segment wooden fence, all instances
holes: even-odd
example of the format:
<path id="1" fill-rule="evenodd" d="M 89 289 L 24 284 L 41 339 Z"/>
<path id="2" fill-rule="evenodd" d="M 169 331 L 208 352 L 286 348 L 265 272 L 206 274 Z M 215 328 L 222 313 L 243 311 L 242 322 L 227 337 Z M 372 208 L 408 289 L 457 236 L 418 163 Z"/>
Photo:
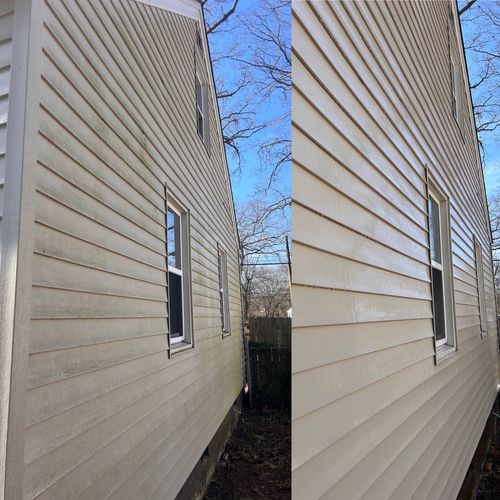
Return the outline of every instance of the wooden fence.
<path id="1" fill-rule="evenodd" d="M 252 343 L 259 344 L 267 344 L 276 347 L 290 349 L 291 347 L 291 318 L 283 318 L 285 317 L 276 318 L 254 317 L 256 318 L 250 318 L 248 322 L 248 331 L 249 339 Z"/>
<path id="2" fill-rule="evenodd" d="M 257 407 L 272 407 L 289 410 L 291 402 L 291 318 L 251 318 L 248 323 L 247 338 L 246 342 L 248 370 L 247 375 L 250 393 L 250 404 Z"/>

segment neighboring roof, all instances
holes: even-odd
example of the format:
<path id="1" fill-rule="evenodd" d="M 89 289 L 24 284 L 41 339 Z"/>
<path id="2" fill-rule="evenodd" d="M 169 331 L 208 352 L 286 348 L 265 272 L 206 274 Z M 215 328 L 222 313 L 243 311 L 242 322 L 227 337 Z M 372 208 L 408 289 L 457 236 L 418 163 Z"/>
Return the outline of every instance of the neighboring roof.
<path id="1" fill-rule="evenodd" d="M 198 20 L 200 19 L 200 15 L 201 3 L 199 0 L 136 0 L 136 1 L 155 7 L 160 8 L 188 17 Z"/>

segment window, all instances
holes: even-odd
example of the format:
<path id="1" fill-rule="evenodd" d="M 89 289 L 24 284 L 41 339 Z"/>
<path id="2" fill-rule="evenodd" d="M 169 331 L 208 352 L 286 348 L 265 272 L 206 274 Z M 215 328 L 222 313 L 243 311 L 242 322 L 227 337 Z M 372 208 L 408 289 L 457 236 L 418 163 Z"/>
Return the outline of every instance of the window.
<path id="1" fill-rule="evenodd" d="M 204 116 L 203 89 L 203 88 L 199 79 L 196 75 L 196 102 L 197 124 L 197 130 L 199 135 L 203 138 L 204 128 L 203 126 Z"/>
<path id="2" fill-rule="evenodd" d="M 429 219 L 429 234 L 431 265 L 432 297 L 433 307 L 436 354 L 438 358 L 450 351 L 455 349 L 455 325 L 452 283 L 451 248 L 449 233 L 449 204 L 442 194 L 434 188 L 430 188 L 428 201 Z"/>
<path id="3" fill-rule="evenodd" d="M 196 99 L 196 121 L 197 131 L 208 150 L 209 147 L 209 138 L 208 115 L 208 102 L 207 85 L 202 83 L 198 75 L 196 75 L 195 83 Z"/>
<path id="4" fill-rule="evenodd" d="M 476 238 L 474 238 L 475 255 L 476 269 L 477 285 L 478 293 L 479 309 L 480 317 L 480 326 L 481 336 L 487 335 L 487 325 L 486 306 L 485 295 L 484 276 L 483 269 L 482 248 L 480 244 Z"/>
<path id="5" fill-rule="evenodd" d="M 197 26 L 196 29 L 196 45 L 198 49 L 202 49 L 202 41 L 201 34 L 199 26 Z"/>
<path id="6" fill-rule="evenodd" d="M 191 288 L 190 264 L 189 219 L 189 214 L 168 203 L 167 208 L 167 250 L 168 272 L 168 303 L 170 344 L 172 348 L 184 346 L 192 344 Z"/>
<path id="7" fill-rule="evenodd" d="M 219 274 L 220 296 L 221 309 L 222 329 L 223 335 L 230 334 L 230 316 L 229 299 L 228 282 L 227 259 L 227 253 L 219 248 L 218 256 L 219 260 Z"/>
<path id="8" fill-rule="evenodd" d="M 461 111 L 460 84 L 460 69 L 458 63 L 452 55 L 451 60 L 451 88 L 452 110 L 453 116 L 460 125 L 461 116 L 460 109 Z"/>

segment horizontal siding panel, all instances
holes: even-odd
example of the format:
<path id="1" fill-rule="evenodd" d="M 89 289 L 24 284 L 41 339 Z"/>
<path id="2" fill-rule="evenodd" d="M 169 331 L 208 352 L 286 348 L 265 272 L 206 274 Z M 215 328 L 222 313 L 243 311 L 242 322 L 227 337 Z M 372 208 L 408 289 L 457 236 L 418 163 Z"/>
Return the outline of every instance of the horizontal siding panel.
<path id="1" fill-rule="evenodd" d="M 430 282 L 430 276 L 428 266 L 411 259 L 392 249 L 353 231 L 296 203 L 292 210 L 294 237 L 295 241 L 313 247 L 377 267 L 418 279 Z"/>
<path id="2" fill-rule="evenodd" d="M 426 241 L 427 235 L 426 228 L 421 227 L 402 210 L 400 206 L 395 206 L 389 199 L 387 191 L 389 187 L 387 179 L 383 179 L 380 175 L 376 176 L 372 166 L 364 163 L 361 177 L 358 171 L 341 168 L 335 158 L 298 129 L 293 129 L 294 162 L 311 173 L 341 192 L 347 194 L 354 199 L 363 199 L 365 208 L 374 213 L 395 227 L 404 227 L 407 234 L 417 241 Z M 338 168 L 331 168 L 333 164 Z"/>
<path id="3" fill-rule="evenodd" d="M 383 165 L 387 162 L 384 171 L 391 172 L 394 179 L 398 179 L 398 187 L 412 203 L 418 202 L 425 185 L 423 166 L 419 173 L 415 173 L 413 165 L 396 150 L 392 144 L 387 141 L 387 135 L 381 127 L 375 136 L 366 133 L 366 129 L 372 130 L 384 125 L 383 120 L 373 120 L 362 106 L 358 100 L 353 98 L 352 94 L 346 93 L 346 89 L 331 68 L 322 74 L 323 78 L 320 83 L 314 68 L 304 66 L 307 62 L 297 57 L 294 64 L 295 75 L 294 84 L 311 104 L 325 115 L 338 130 L 352 130 L 349 139 L 353 146 L 372 162 L 378 165 Z M 323 62 L 314 49 L 309 52 L 312 56 L 308 64 L 315 66 L 314 61 Z M 335 97 L 328 91 L 334 81 L 336 86 Z M 353 123 L 348 123 L 354 115 L 357 121 Z M 399 173 L 397 167 L 401 168 Z M 341 107 L 338 102 L 342 102 Z"/>
<path id="4" fill-rule="evenodd" d="M 25 498 L 106 498 L 135 476 L 134 488 L 141 484 L 138 495 L 149 488 L 153 495 L 168 490 L 167 497 L 175 497 L 241 390 L 243 378 L 238 250 L 231 194 L 214 103 L 210 101 L 211 132 L 211 156 L 197 136 L 194 113 L 194 94 L 185 83 L 194 80 L 193 50 L 195 46 L 196 21 L 129 0 L 109 2 L 45 0 L 42 10 L 43 19 L 36 177 L 31 336 L 27 394 L 24 490 Z M 190 210 L 192 297 L 195 348 L 170 358 L 168 353 L 165 227 L 165 185 L 171 198 Z M 217 243 L 227 249 L 232 335 L 222 339 L 217 254 Z"/>
<path id="5" fill-rule="evenodd" d="M 9 103 L 8 96 L 4 96 L 6 97 L 0 98 L 0 124 L 1 126 L 5 126 L 7 122 L 8 110 L 8 105 Z"/>
<path id="6" fill-rule="evenodd" d="M 72 210 L 58 201 L 46 196 L 41 193 L 37 193 L 35 199 L 37 214 L 35 220 L 59 231 L 93 243 L 105 248 L 112 250 L 143 262 L 159 269 L 165 269 L 165 256 L 158 253 L 122 235 L 120 231 L 114 230 L 83 214 Z"/>
<path id="7" fill-rule="evenodd" d="M 421 262 L 425 262 L 428 254 L 428 248 L 421 243 L 410 240 L 401 230 L 390 226 L 383 220 L 375 217 L 364 209 L 359 203 L 351 201 L 348 197 L 332 189 L 316 177 L 309 174 L 303 169 L 298 169 L 293 172 L 295 182 L 301 187 L 294 196 L 296 202 L 308 207 L 317 212 L 369 238 L 391 247 L 401 253 Z"/>
<path id="8" fill-rule="evenodd" d="M 310 327 L 294 328 L 292 359 L 292 372 L 296 373 L 305 370 L 366 354 L 431 337 L 431 319 L 393 321 L 382 323 L 378 322 L 347 325 L 336 325 L 317 327 Z"/>
<path id="9" fill-rule="evenodd" d="M 12 45 L 14 10 L 14 0 L 6 0 L 0 4 L 0 260 L 1 262 L 3 233 L 4 201 L 6 191 L 9 187 L 5 185 L 6 171 L 6 165 L 5 158 L 7 138 L 7 124 L 9 100 L 12 54 Z"/>
<path id="10" fill-rule="evenodd" d="M 10 87 L 10 66 L 5 66 L 2 68 L 0 68 L 0 99 L 2 99 L 8 96 Z"/>
<path id="11" fill-rule="evenodd" d="M 310 103 L 295 89 L 292 95 L 297 114 L 302 114 L 305 120 L 301 121 L 300 130 L 304 131 L 310 136 L 314 137 L 315 141 L 327 150 L 331 149 L 334 157 L 342 164 L 353 164 L 353 156 L 356 160 L 360 167 L 370 163 L 367 157 L 357 150 L 347 141 L 346 137 L 341 134 L 339 130 L 333 129 L 331 125 L 317 109 L 312 107 Z M 401 197 L 401 204 L 405 211 L 418 223 L 423 227 L 425 223 L 425 215 L 412 203 L 407 199 Z M 400 196 L 399 190 L 394 191 Z M 323 146 L 328 143 L 330 146 Z"/>
<path id="12" fill-rule="evenodd" d="M 342 477 L 327 494 L 332 497 L 354 491 L 358 497 L 375 498 L 388 492 L 391 486 L 384 491 L 377 490 L 378 486 L 385 487 L 382 478 L 389 482 L 393 482 L 411 466 L 418 454 L 417 448 L 426 446 L 430 437 L 440 430 L 444 420 L 440 419 L 441 409 L 453 413 L 453 400 L 459 396 L 463 399 L 468 397 L 468 391 L 481 380 L 481 372 L 469 363 L 464 369 L 464 379 L 454 377 L 449 375 L 442 380 L 437 380 L 436 389 L 431 389 L 427 382 L 428 392 L 425 402 L 420 395 L 421 407 L 409 402 L 409 396 L 405 397 L 402 404 L 409 403 L 413 411 L 405 410 L 394 431 L 388 434 L 380 426 L 374 427 L 374 421 L 370 421 L 356 431 L 357 437 L 363 429 L 367 436 L 366 442 L 362 440 L 355 451 L 348 451 L 346 439 L 333 448 L 338 453 L 346 452 L 346 462 L 355 464 L 356 454 L 360 463 Z M 359 481 L 358 473 L 365 473 L 363 482 Z M 386 414 L 381 414 L 376 421 L 381 422 L 381 418 L 388 418 Z M 378 436 L 374 436 L 377 429 L 381 431 Z M 418 395 L 410 393 L 413 398 Z M 378 481 L 377 486 L 372 484 Z M 371 429 L 367 426 L 371 424 Z"/>
<path id="13" fill-rule="evenodd" d="M 0 40 L 2 41 L 7 39 L 12 40 L 13 34 L 14 3 L 12 0 L 7 0 L 2 3 L 0 14 Z"/>
<path id="14" fill-rule="evenodd" d="M 317 409 L 332 403 L 338 399 L 401 370 L 410 364 L 421 361 L 434 355 L 432 342 L 427 339 L 379 351 L 362 356 L 352 358 L 305 371 L 295 376 L 292 391 L 293 405 L 292 418 L 299 418 Z M 311 391 L 312 386 L 315 390 Z"/>
<path id="15" fill-rule="evenodd" d="M 161 317 L 166 315 L 166 300 L 149 300 L 138 297 L 132 298 L 108 294 L 100 294 L 96 292 L 85 292 L 59 288 L 36 287 L 32 303 L 32 315 L 35 319 L 110 317 L 118 318 L 127 317 Z"/>
<path id="16" fill-rule="evenodd" d="M 391 405 L 410 391 L 424 382 L 434 371 L 434 361 L 429 358 L 405 368 L 404 379 L 409 381 L 404 385 L 400 384 L 404 374 L 398 372 L 372 385 L 367 386 L 334 402 L 330 405 L 321 408 L 303 418 L 294 420 L 292 424 L 292 445 L 295 449 L 292 462 L 296 479 L 304 478 L 314 470 L 314 462 L 323 464 L 329 461 L 332 457 L 321 460 L 318 454 L 331 446 L 335 442 L 378 413 Z M 336 426 L 329 425 L 335 415 Z M 317 433 L 311 433 L 312 429 L 322 429 Z M 314 461 L 310 460 L 317 455 L 318 459 Z M 359 402 L 365 401 L 364 406 Z"/>
<path id="17" fill-rule="evenodd" d="M 366 481 L 360 482 L 357 475 L 356 490 L 350 494 L 362 495 L 364 487 L 369 487 L 371 481 L 380 476 L 387 464 L 384 460 L 395 460 L 398 449 L 405 450 L 405 444 L 419 429 L 411 425 L 413 414 L 418 413 L 418 425 L 422 425 L 433 415 L 429 410 L 429 405 L 434 404 L 437 409 L 444 398 L 443 393 L 456 378 L 456 365 L 440 371 L 433 378 L 428 376 L 435 371 L 432 366 L 432 362 L 423 362 L 409 368 L 406 373 L 414 375 L 404 388 L 401 383 L 402 375 L 398 374 L 340 400 L 330 407 L 319 411 L 309 421 L 301 419 L 293 423 L 302 426 L 307 425 L 310 429 L 321 428 L 325 431 L 322 436 L 310 433 L 301 437 L 297 434 L 292 444 L 301 451 L 308 451 L 306 456 L 314 457 L 299 467 L 294 473 L 302 487 L 296 491 L 299 496 L 306 494 L 304 488 L 311 488 L 311 484 L 307 485 L 303 480 L 319 468 L 326 471 L 310 491 L 310 495 L 318 498 L 332 488 L 348 471 L 350 479 L 365 468 L 358 469 L 359 462 L 364 465 L 363 458 L 372 459 L 369 452 L 373 449 L 378 465 L 366 477 Z M 472 376 L 480 353 L 476 352 L 467 363 Z M 379 453 L 377 446 L 387 440 L 388 458 Z M 403 441 L 398 436 L 400 425 L 407 435 Z M 337 425 L 324 427 L 332 418 L 336 418 Z M 410 419 L 410 430 L 406 426 L 406 419 Z M 341 461 L 337 460 L 338 455 L 345 458 Z M 395 476 L 393 480 L 398 481 L 399 476 Z M 392 433 L 397 433 L 392 441 Z M 418 409 L 426 405 L 425 410 Z M 422 414 L 428 415 L 424 420 Z"/>
<path id="18" fill-rule="evenodd" d="M 331 254 L 297 243 L 294 248 L 294 260 L 301 263 L 314 262 L 314 266 L 297 266 L 294 279 L 296 284 L 363 292 L 375 293 L 427 300 L 431 300 L 431 290 L 430 283 L 409 278 Z"/>
<path id="19" fill-rule="evenodd" d="M 45 385 L 103 368 L 159 352 L 164 352 L 168 342 L 166 334 L 159 334 L 152 337 L 143 337 L 136 339 L 128 339 L 107 344 L 102 344 L 48 352 L 32 355 L 30 359 L 29 388 Z"/>
<path id="20" fill-rule="evenodd" d="M 371 294 L 359 294 L 354 292 L 306 287 L 297 285 L 294 290 L 294 299 L 312 305 L 306 310 L 300 310 L 294 314 L 294 322 L 297 327 L 361 322 L 386 321 L 405 319 L 420 319 L 431 318 L 431 301 L 425 301 Z"/>
<path id="21" fill-rule="evenodd" d="M 456 35 L 457 8 L 444 2 L 345 2 L 293 2 L 294 89 L 293 94 L 293 234 L 294 272 L 293 378 L 294 399 L 299 402 L 292 421 L 292 461 L 294 498 L 451 499 L 457 495 L 494 398 L 497 384 L 496 337 L 480 338 L 478 296 L 473 241 L 477 237 L 485 249 L 490 249 L 482 175 L 466 89 L 461 89 L 466 120 L 460 132 L 450 107 L 449 49 L 462 56 L 461 40 Z M 427 232 L 425 168 L 450 200 L 450 225 L 458 352 L 435 364 L 434 357 Z M 487 311 L 494 330 L 494 308 L 490 251 L 485 251 Z"/>
<path id="22" fill-rule="evenodd" d="M 60 231 L 42 224 L 35 224 L 35 252 L 40 255 L 66 262 L 70 265 L 74 264 L 131 277 L 138 281 L 142 281 L 159 284 L 165 283 L 165 271 L 160 272 L 159 269 L 139 260 L 120 253 L 114 250 L 97 245 L 95 241 L 88 241 L 77 236 Z M 103 240 L 105 245 L 107 240 Z"/>
<path id="23" fill-rule="evenodd" d="M 138 225 L 148 232 L 160 239 L 164 239 L 165 224 L 164 223 L 164 213 L 158 210 L 152 211 L 150 206 L 148 211 L 141 210 L 133 203 L 135 190 L 123 188 L 123 181 L 110 170 L 101 164 L 100 177 L 75 162 L 56 148 L 47 147 L 43 149 L 48 152 L 47 157 L 39 161 L 48 172 L 41 173 L 41 179 L 45 174 L 49 176 L 53 173 L 59 177 L 62 184 L 67 184 L 72 189 L 76 188 L 106 206 L 120 213 L 134 224 Z M 124 193 L 117 192 L 116 188 L 122 189 Z M 102 178 L 106 175 L 106 181 Z"/>
<path id="24" fill-rule="evenodd" d="M 188 401 L 193 395 L 191 390 L 185 388 L 176 394 L 177 398 L 165 400 L 155 401 L 151 414 L 144 415 L 144 404 L 150 401 L 139 402 L 127 412 L 95 429 L 91 439 L 85 435 L 80 436 L 76 444 L 70 443 L 51 454 L 51 459 L 32 464 L 26 468 L 26 484 L 30 495 L 36 495 L 40 498 L 51 498 L 55 495 L 62 494 L 64 499 L 74 497 L 85 488 L 86 482 L 77 479 L 80 472 L 74 468 L 83 461 L 83 469 L 89 477 L 98 477 L 102 470 L 102 466 L 111 464 L 131 447 L 147 437 L 150 432 L 163 423 L 168 422 L 168 429 L 172 432 L 175 424 L 181 425 L 180 417 L 171 418 L 176 411 L 180 414 L 184 413 L 182 403 Z M 103 447 L 101 454 L 101 463 L 91 460 L 86 460 Z M 115 439 L 127 431 L 127 440 Z"/>
<path id="25" fill-rule="evenodd" d="M 51 287 L 94 293 L 114 294 L 166 302 L 167 298 L 166 281 L 162 284 L 144 282 L 130 277 L 104 271 L 82 265 L 60 260 L 43 255 L 35 254 L 34 259 L 33 283 L 37 286 L 50 288 Z"/>
<path id="26" fill-rule="evenodd" d="M 437 464 L 443 464 L 439 460 L 439 455 L 449 453 L 450 447 L 453 451 L 453 445 L 459 436 L 463 438 L 471 424 L 470 420 L 474 415 L 476 407 L 482 407 L 489 402 L 493 403 L 490 396 L 491 386 L 488 384 L 480 383 L 481 388 L 478 392 L 468 394 L 468 401 L 462 401 L 462 408 L 458 407 L 456 412 L 450 413 L 448 408 L 436 417 L 430 438 L 420 441 L 421 448 L 417 451 L 422 467 L 414 466 L 412 470 L 413 474 L 403 478 L 398 488 L 390 497 L 395 499 L 406 493 L 410 495 L 417 490 L 412 485 L 412 480 L 416 476 L 421 479 L 422 470 L 429 470 L 434 463 L 436 467 L 438 475 L 441 467 Z M 436 432 L 440 429 L 443 430 L 448 428 L 452 439 L 447 438 L 447 432 Z M 427 488 L 422 484 L 423 495 L 419 498 L 426 498 L 425 493 Z M 432 473 L 428 484 L 432 485 L 432 479 L 433 475 Z M 439 453 L 440 450 L 445 453 Z"/>
<path id="27" fill-rule="evenodd" d="M 146 175 L 147 182 L 152 186 L 157 185 L 157 179 L 162 176 L 161 168 L 169 167 L 169 173 L 173 172 L 172 164 L 180 165 L 187 161 L 192 164 L 195 175 L 191 174 L 191 170 L 179 170 L 170 176 L 170 180 L 176 187 L 180 186 L 178 176 L 184 188 L 179 190 L 182 196 L 190 195 L 205 205 L 215 207 L 210 199 L 205 194 L 207 184 L 211 185 L 212 176 L 204 184 L 199 182 L 203 175 L 200 165 L 206 163 L 201 157 L 195 158 L 199 151 L 185 149 L 185 137 L 179 135 L 178 128 L 169 121 L 173 118 L 168 114 L 159 114 L 157 110 L 178 102 L 179 98 L 175 93 L 168 102 L 158 94 L 156 79 L 141 80 L 149 75 L 152 65 L 145 68 L 141 74 L 125 55 L 123 51 L 133 50 L 138 40 L 134 39 L 125 47 L 115 47 L 104 42 L 102 46 L 103 53 L 111 54 L 112 59 L 106 59 L 106 65 L 94 56 L 94 47 L 79 34 L 81 29 L 96 31 L 99 37 L 106 41 L 111 32 L 112 44 L 120 44 L 122 36 L 127 35 L 120 30 L 114 38 L 119 13 L 112 13 L 103 14 L 99 21 L 105 23 L 107 31 L 103 31 L 99 23 L 89 24 L 85 17 L 77 15 L 78 23 L 70 37 L 59 28 L 59 20 L 48 21 L 48 31 L 52 32 L 47 42 L 47 47 L 52 47 L 50 38 L 55 37 L 61 45 L 73 48 L 71 55 L 79 62 L 78 67 L 82 72 L 87 68 L 86 79 L 96 86 L 95 67 L 103 77 L 100 81 L 99 89 L 102 93 L 109 84 L 108 80 L 113 80 L 113 92 L 118 92 L 119 100 L 106 116 L 97 114 L 102 107 L 106 107 L 117 98 L 114 94 L 105 99 L 89 97 L 89 102 L 99 101 L 103 106 L 93 108 L 87 120 L 82 116 L 75 115 L 67 125 L 71 130 L 72 124 L 82 123 L 78 138 L 84 138 L 83 134 L 88 130 L 91 141 L 99 137 L 104 147 L 98 149 L 100 155 L 118 154 L 126 162 L 135 168 L 136 159 L 141 162 L 141 171 L 145 163 L 147 170 L 140 175 Z M 68 7 L 55 2 L 51 4 L 54 14 L 70 26 L 74 23 L 65 11 Z M 128 113 L 132 115 L 121 118 L 117 129 L 113 116 L 117 113 Z M 140 66 L 144 63 L 145 52 L 132 60 Z M 185 64 L 180 65 L 177 61 L 169 70 L 185 70 Z M 122 152 L 124 145 L 134 153 L 128 157 L 124 157 Z M 158 131 L 164 129 L 166 120 L 169 125 L 169 130 L 163 130 L 166 136 L 162 138 Z M 83 81 L 79 75 L 71 80 L 74 86 Z M 189 113 L 175 115 L 177 120 L 184 121 Z M 144 85 L 156 87 L 152 92 L 143 92 Z M 212 219 L 206 219 L 207 226 L 216 229 Z M 194 127 L 191 127 L 194 141 L 199 141 Z M 142 138 L 151 148 L 143 145 L 137 138 Z M 94 4 L 94 9 L 103 10 L 101 4 Z M 103 42 L 95 38 L 94 42 L 100 47 Z M 181 97 L 193 99 L 193 94 L 186 94 Z M 172 137 L 176 137 L 175 148 L 170 142 Z M 133 128 L 133 133 L 126 131 L 125 125 Z M 79 98 L 73 91 L 70 98 Z M 221 215 L 226 218 L 231 213 L 227 212 Z M 178 76 L 172 82 L 172 86 L 177 87 L 175 80 Z M 210 162 L 206 168 L 213 168 Z M 90 58 L 92 65 L 87 65 Z M 77 112 L 82 113 L 87 107 Z M 56 108 L 50 108 L 54 113 Z M 107 19 L 111 14 L 112 20 Z M 86 49 L 82 55 L 82 48 Z M 142 128 L 136 124 L 141 123 Z"/>
<path id="28" fill-rule="evenodd" d="M 12 56 L 12 40 L 3 38 L 0 42 L 0 68 L 4 68 L 11 65 Z"/>
<path id="29" fill-rule="evenodd" d="M 38 181 L 37 190 L 46 196 L 56 200 L 60 203 L 74 212 L 82 214 L 115 232 L 119 233 L 128 238 L 154 252 L 165 255 L 165 239 L 148 233 L 144 227 L 131 221 L 120 211 L 111 209 L 105 204 L 88 195 L 58 176 L 53 175 L 49 170 L 42 167 L 38 169 L 39 174 Z"/>
<path id="30" fill-rule="evenodd" d="M 30 352 L 35 353 L 103 343 L 150 336 L 167 333 L 167 317 L 158 318 L 124 318 L 117 322 L 111 318 L 90 318 L 74 320 L 70 319 L 48 319 L 32 320 L 34 334 L 30 338 Z"/>
<path id="31" fill-rule="evenodd" d="M 125 457 L 139 447 L 146 453 L 155 449 L 150 440 L 153 435 L 156 440 L 155 445 L 173 440 L 167 439 L 170 434 L 179 437 L 178 429 L 180 424 L 178 419 L 185 415 L 190 398 L 196 400 L 198 406 L 203 404 L 212 390 L 200 392 L 204 387 L 215 388 L 214 371 L 210 368 L 220 353 L 215 352 L 208 358 L 209 362 L 204 368 L 204 379 L 200 379 L 196 370 L 188 372 L 186 368 L 192 368 L 193 364 L 182 362 L 175 362 L 170 370 L 161 372 L 161 379 L 155 374 L 156 381 L 148 376 L 149 384 L 126 384 L 127 391 L 116 390 L 111 393 L 99 408 L 100 415 L 89 415 L 90 404 L 82 405 L 73 425 L 68 427 L 66 418 L 63 422 L 65 433 L 55 432 L 59 440 L 73 435 L 72 439 L 62 442 L 60 446 L 54 447 L 55 443 L 45 440 L 45 447 L 50 446 L 53 461 L 36 460 L 30 463 L 28 467 L 30 481 L 50 488 L 43 494 L 47 496 L 52 491 L 82 490 L 89 486 L 78 481 L 71 482 L 67 475 L 61 475 L 61 471 L 67 470 L 70 478 L 75 475 L 74 465 L 79 464 L 87 470 L 92 470 L 95 478 L 102 477 L 103 469 L 92 459 L 97 448 L 105 455 L 105 459 L 113 462 L 112 452 L 118 453 L 115 458 Z M 123 463 L 117 468 L 119 476 L 129 470 Z M 116 439 L 125 431 L 129 439 Z M 192 412 L 199 420 L 204 417 L 197 412 Z M 119 483 L 115 477 L 112 483 L 116 488 Z M 138 400 L 137 388 L 143 392 Z M 49 420 L 40 425 L 55 424 Z M 102 419 L 111 410 L 113 413 Z M 167 424 L 173 419 L 176 423 Z M 88 420 L 82 420 L 81 414 Z"/>
<path id="32" fill-rule="evenodd" d="M 165 365 L 168 356 L 166 347 L 164 353 L 155 353 L 149 356 L 146 363 L 140 358 L 132 361 L 85 374 L 75 378 L 68 379 L 31 390 L 28 394 L 27 426 L 32 425 L 85 402 L 90 399 L 101 395 L 150 373 Z"/>

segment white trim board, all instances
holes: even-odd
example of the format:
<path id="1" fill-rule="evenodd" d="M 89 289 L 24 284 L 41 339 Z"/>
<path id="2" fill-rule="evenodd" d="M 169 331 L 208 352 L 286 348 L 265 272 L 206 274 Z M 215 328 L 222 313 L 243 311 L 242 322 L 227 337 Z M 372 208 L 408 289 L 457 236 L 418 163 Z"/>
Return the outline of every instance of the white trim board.
<path id="1" fill-rule="evenodd" d="M 172 12 L 178 14 L 198 20 L 200 19 L 201 2 L 198 0 L 135 0 L 135 1 L 155 7 L 167 10 Z"/>

